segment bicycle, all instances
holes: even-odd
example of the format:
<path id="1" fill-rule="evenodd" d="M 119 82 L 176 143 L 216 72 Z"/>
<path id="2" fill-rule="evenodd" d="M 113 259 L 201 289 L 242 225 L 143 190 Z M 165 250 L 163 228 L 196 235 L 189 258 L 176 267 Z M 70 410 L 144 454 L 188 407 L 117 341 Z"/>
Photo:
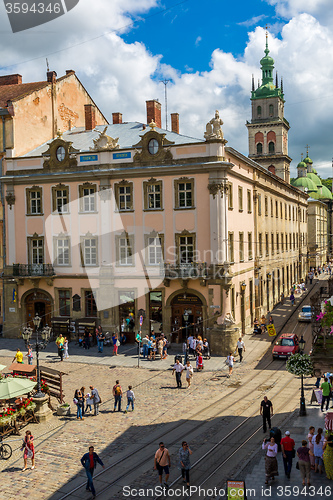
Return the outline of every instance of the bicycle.
<path id="1" fill-rule="evenodd" d="M 0 437 L 0 458 L 7 460 L 11 457 L 12 453 L 12 449 L 10 445 L 2 442 L 2 437 Z"/>

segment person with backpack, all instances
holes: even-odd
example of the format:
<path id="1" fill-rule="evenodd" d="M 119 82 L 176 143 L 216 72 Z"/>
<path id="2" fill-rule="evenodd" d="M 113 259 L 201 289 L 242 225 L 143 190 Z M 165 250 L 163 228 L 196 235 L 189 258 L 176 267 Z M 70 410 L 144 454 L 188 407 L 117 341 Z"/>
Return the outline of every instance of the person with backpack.
<path id="1" fill-rule="evenodd" d="M 116 380 L 116 383 L 113 388 L 114 404 L 114 413 L 116 410 L 117 404 L 118 406 L 118 412 L 122 411 L 121 410 L 121 405 L 122 393 L 123 395 L 122 389 L 119 383 L 119 380 Z"/>
<path id="2" fill-rule="evenodd" d="M 167 482 L 169 478 L 169 469 L 171 465 L 171 461 L 169 452 L 167 448 L 165 448 L 165 446 L 163 442 L 159 442 L 159 447 L 155 454 L 154 461 L 154 469 L 158 471 L 159 479 L 160 484 L 162 485 L 162 480 L 163 470 L 165 473 L 165 485 L 167 489 L 169 487 L 168 486 Z"/>

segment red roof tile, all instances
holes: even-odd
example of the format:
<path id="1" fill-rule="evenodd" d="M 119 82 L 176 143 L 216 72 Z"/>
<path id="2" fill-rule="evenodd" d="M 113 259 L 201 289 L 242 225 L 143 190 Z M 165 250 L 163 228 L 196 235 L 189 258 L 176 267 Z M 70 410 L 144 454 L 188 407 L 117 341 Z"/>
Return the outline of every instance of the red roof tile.
<path id="1" fill-rule="evenodd" d="M 0 85 L 0 107 L 6 107 L 8 99 L 13 101 L 18 100 L 33 92 L 43 88 L 50 84 L 46 81 L 42 82 L 35 82 L 22 84 L 10 85 Z"/>

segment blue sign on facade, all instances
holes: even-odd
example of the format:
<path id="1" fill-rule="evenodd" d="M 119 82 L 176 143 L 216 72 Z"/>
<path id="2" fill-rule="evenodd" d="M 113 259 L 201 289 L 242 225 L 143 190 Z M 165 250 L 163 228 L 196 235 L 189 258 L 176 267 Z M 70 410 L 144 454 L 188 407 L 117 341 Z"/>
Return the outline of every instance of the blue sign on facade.
<path id="1" fill-rule="evenodd" d="M 116 159 L 131 158 L 131 152 L 126 152 L 122 153 L 113 153 L 113 156 L 112 156 L 114 160 Z"/>
<path id="2" fill-rule="evenodd" d="M 98 161 L 98 155 L 96 154 L 92 154 L 94 155 L 84 155 L 80 156 L 80 162 L 93 162 Z"/>

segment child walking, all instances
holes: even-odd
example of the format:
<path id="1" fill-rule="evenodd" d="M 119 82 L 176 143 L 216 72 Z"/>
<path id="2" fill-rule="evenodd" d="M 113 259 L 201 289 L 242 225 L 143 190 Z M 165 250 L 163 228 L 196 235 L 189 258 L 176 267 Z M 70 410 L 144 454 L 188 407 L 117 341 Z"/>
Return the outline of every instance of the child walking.
<path id="1" fill-rule="evenodd" d="M 127 404 L 125 412 L 126 414 L 128 410 L 130 405 L 132 406 L 132 411 L 134 411 L 134 406 L 135 396 L 133 391 L 132 390 L 132 386 L 130 385 L 128 386 L 127 397 Z"/>

